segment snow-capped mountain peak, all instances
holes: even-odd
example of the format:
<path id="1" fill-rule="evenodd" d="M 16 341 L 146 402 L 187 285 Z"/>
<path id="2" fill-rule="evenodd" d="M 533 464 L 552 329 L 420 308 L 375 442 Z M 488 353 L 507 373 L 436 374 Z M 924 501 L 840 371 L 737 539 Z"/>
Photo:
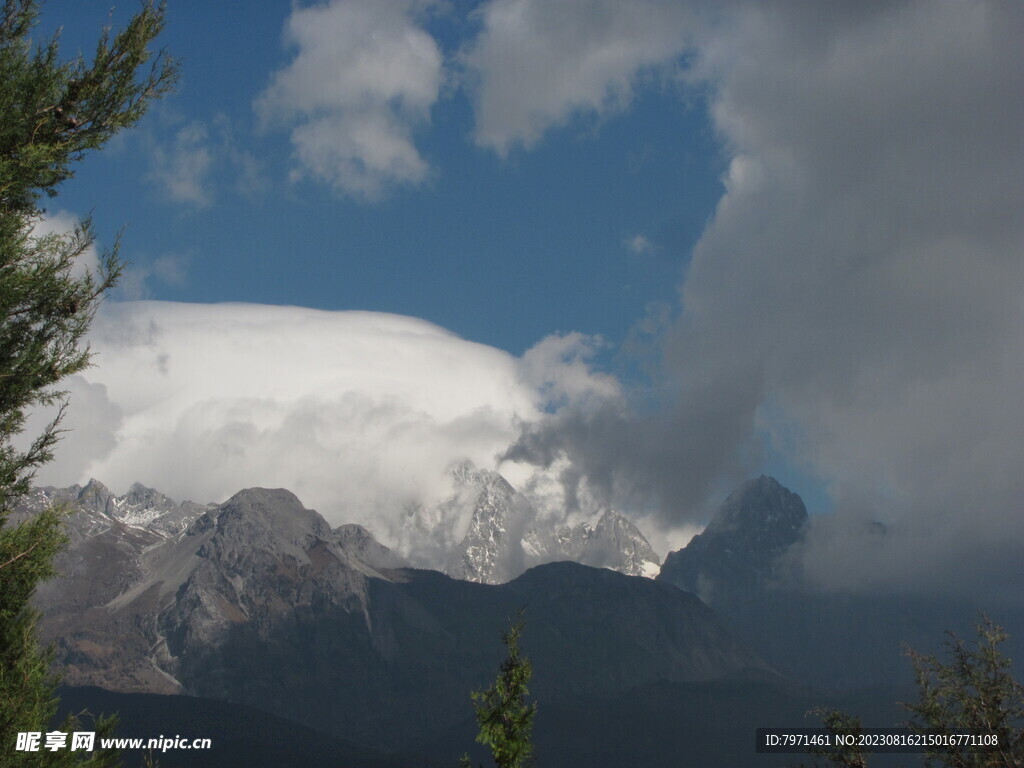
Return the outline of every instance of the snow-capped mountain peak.
<path id="1" fill-rule="evenodd" d="M 514 578 L 530 567 L 549 562 L 569 560 L 592 566 L 609 568 L 630 575 L 653 577 L 660 571 L 660 560 L 638 528 L 619 512 L 608 509 L 593 523 L 583 522 L 573 527 L 544 524 L 527 498 L 515 489 L 497 471 L 473 469 L 471 465 L 461 464 L 452 473 L 456 486 L 454 497 L 445 504 L 461 502 L 473 506 L 467 534 L 450 556 L 445 572 L 456 578 L 487 583 L 501 583 Z"/>
<path id="2" fill-rule="evenodd" d="M 70 505 L 84 511 L 85 515 L 75 515 L 70 521 L 72 537 L 87 537 L 101 533 L 116 524 L 150 532 L 165 537 L 176 537 L 181 535 L 191 522 L 212 505 L 202 505 L 189 501 L 179 504 L 163 494 L 138 483 L 133 484 L 126 494 L 116 495 L 97 479 L 92 479 L 83 487 L 76 484 L 66 488 L 43 487 L 35 489 L 19 505 L 27 511 L 37 510 L 58 504 Z"/>

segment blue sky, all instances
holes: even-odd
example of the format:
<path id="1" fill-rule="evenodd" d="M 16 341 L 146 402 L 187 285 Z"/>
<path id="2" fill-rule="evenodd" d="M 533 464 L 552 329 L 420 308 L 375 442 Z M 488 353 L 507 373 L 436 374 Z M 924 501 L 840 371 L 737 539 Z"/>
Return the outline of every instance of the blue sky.
<path id="1" fill-rule="evenodd" d="M 466 525 L 464 515 L 418 530 L 402 511 L 444 496 L 444 467 L 465 459 L 499 470 L 531 496 L 540 518 L 557 525 L 613 505 L 638 519 L 662 553 L 686 540 L 739 480 L 766 471 L 801 493 L 817 516 L 806 543 L 805 572 L 824 586 L 861 589 L 900 580 L 907 589 L 996 577 L 1024 540 L 1019 517 L 1024 329 L 1021 202 L 1024 198 L 1023 6 L 1003 2 L 707 3 L 691 0 L 486 0 L 472 5 L 428 0 L 332 1 L 283 4 L 170 2 L 162 44 L 183 62 L 180 87 L 134 129 L 88 160 L 51 206 L 50 225 L 93 211 L 102 243 L 126 224 L 123 255 L 133 264 L 91 334 L 98 366 L 72 382 L 71 432 L 44 481 L 67 484 L 96 476 L 119 490 L 136 479 L 178 497 L 217 500 L 245 485 L 284 485 L 336 521 L 361 521 L 404 553 L 443 551 Z M 109 2 L 47 2 L 41 31 L 63 23 L 65 51 L 90 50 Z M 873 519 L 890 529 L 883 546 L 872 536 Z M 936 561 L 964 566 L 935 574 Z"/>
<path id="2" fill-rule="evenodd" d="M 148 298 L 200 302 L 239 301 L 401 313 L 428 319 L 462 335 L 519 354 L 551 332 L 582 331 L 620 344 L 652 302 L 674 304 L 685 261 L 720 196 L 724 159 L 698 98 L 663 75 L 638 88 L 629 105 L 605 115 L 584 114 L 552 130 L 538 147 L 504 156 L 474 143 L 471 94 L 449 85 L 413 136 L 430 170 L 425 182 L 395 186 L 379 199 L 339 192 L 314 180 L 288 181 L 292 152 L 287 131 L 261 127 L 254 104 L 275 73 L 294 57 L 281 38 L 289 7 L 262 2 L 240 14 L 221 4 L 181 2 L 172 4 L 162 44 L 183 62 L 178 92 L 158 105 L 133 134 L 86 163 L 58 203 L 74 211 L 91 210 L 107 239 L 126 223 L 125 254 L 142 268 L 163 257 L 180 263 L 181 284 L 151 278 L 145 285 Z M 45 17 L 62 23 L 68 52 L 87 46 L 107 19 L 107 2 L 50 3 Z M 453 11 L 428 18 L 446 55 L 454 58 L 472 21 Z M 154 150 L 180 166 L 178 200 L 154 168 Z M 182 153 L 207 151 L 208 167 L 189 177 Z M 249 177 L 228 155 L 242 153 L 251 165 Z"/>

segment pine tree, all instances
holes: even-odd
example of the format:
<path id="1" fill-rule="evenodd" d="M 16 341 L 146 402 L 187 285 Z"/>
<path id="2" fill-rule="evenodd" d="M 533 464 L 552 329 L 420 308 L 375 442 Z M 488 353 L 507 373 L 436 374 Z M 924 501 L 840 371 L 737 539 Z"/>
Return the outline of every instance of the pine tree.
<path id="1" fill-rule="evenodd" d="M 170 90 L 176 75 L 174 62 L 162 52 L 154 56 L 148 48 L 164 25 L 164 7 L 145 4 L 120 33 L 103 30 L 91 64 L 83 58 L 61 61 L 58 36 L 34 46 L 31 35 L 39 17 L 37 0 L 4 0 L 0 20 L 0 766 L 111 764 L 111 757 L 72 751 L 15 751 L 17 733 L 46 731 L 56 710 L 56 677 L 50 672 L 51 652 L 39 648 L 36 633 L 37 613 L 28 605 L 37 583 L 53 574 L 53 558 L 64 543 L 62 511 L 54 508 L 17 525 L 8 522 L 16 504 L 28 491 L 36 469 L 51 458 L 68 398 L 57 387 L 61 381 L 89 365 L 89 350 L 81 343 L 103 295 L 116 283 L 122 267 L 116 243 L 103 257 L 98 272 L 81 275 L 73 268 L 95 241 L 90 220 L 84 220 L 69 234 L 35 237 L 32 231 L 45 214 L 41 201 L 56 195 L 60 184 L 73 176 L 75 164 L 89 151 L 101 148 L 115 133 L 136 123 L 152 101 Z M 55 405 L 57 416 L 24 450 L 15 446 L 30 410 Z M 76 729 L 70 720 L 62 730 Z"/>
<path id="2" fill-rule="evenodd" d="M 972 752 L 956 745 L 928 752 L 928 765 L 942 764 L 951 768 L 987 768 L 991 766 L 1024 768 L 1024 688 L 1011 674 L 1011 661 L 998 648 L 1008 635 L 985 616 L 976 628 L 978 636 L 973 649 L 951 631 L 946 645 L 951 659 L 945 664 L 937 657 L 908 652 L 914 666 L 919 695 L 918 703 L 905 705 L 914 716 L 910 726 L 919 731 L 927 730 L 941 734 L 972 732 L 994 735 L 998 738 L 999 749 L 991 752 Z"/>
<path id="3" fill-rule="evenodd" d="M 969 733 L 992 735 L 998 738 L 998 750 L 972 751 L 953 743 L 926 751 L 925 765 L 952 768 L 1024 768 L 1024 687 L 1011 674 L 1011 661 L 998 648 L 1007 638 L 1006 633 L 985 616 L 976 627 L 977 639 L 973 648 L 950 631 L 947 645 L 949 660 L 945 662 L 933 655 L 924 655 L 909 649 L 907 653 L 914 667 L 918 693 L 918 702 L 903 705 L 912 716 L 908 724 L 913 732 L 947 735 Z M 848 768 L 867 768 L 867 754 L 857 746 L 838 750 L 814 750 L 831 764 Z M 822 711 L 824 725 L 831 733 L 857 736 L 862 732 L 859 718 L 833 710 Z"/>
<path id="4" fill-rule="evenodd" d="M 476 740 L 491 749 L 497 768 L 521 768 L 532 764 L 532 726 L 536 708 L 536 702 L 528 702 L 528 684 L 532 674 L 532 665 L 519 649 L 519 641 L 524 626 L 522 610 L 510 630 L 500 635 L 508 653 L 500 668 L 494 685 L 485 690 L 471 693 L 480 730 Z M 464 755 L 459 768 L 470 766 L 469 757 Z"/>

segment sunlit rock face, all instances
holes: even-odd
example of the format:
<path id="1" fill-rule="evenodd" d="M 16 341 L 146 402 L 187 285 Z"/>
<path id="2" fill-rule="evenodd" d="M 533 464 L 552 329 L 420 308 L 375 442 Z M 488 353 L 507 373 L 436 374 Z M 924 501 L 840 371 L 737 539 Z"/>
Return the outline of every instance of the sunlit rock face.
<path id="1" fill-rule="evenodd" d="M 531 567 L 549 562 L 570 561 L 592 566 L 608 568 L 628 575 L 654 577 L 660 570 L 660 560 L 640 530 L 623 515 L 613 510 L 605 510 L 595 522 L 582 522 L 574 526 L 542 526 L 528 500 L 496 472 L 463 465 L 453 471 L 455 492 L 445 505 L 471 505 L 472 513 L 467 534 L 449 558 L 445 572 L 455 578 L 490 584 L 505 583 Z"/>

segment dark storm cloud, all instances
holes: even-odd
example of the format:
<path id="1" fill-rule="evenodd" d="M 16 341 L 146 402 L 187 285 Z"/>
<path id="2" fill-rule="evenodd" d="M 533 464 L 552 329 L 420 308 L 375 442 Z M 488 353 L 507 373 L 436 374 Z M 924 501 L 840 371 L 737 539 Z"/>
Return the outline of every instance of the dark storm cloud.
<path id="1" fill-rule="evenodd" d="M 837 503 L 836 516 L 815 523 L 804 562 L 814 581 L 835 587 L 858 587 L 894 581 L 913 587 L 993 583 L 1011 576 L 1009 554 L 1024 545 L 1024 441 L 1024 310 L 1024 215 L 1024 61 L 1018 44 L 1024 35 L 1024 6 L 1012 3 L 913 2 L 881 4 L 772 3 L 734 6 L 727 17 L 708 21 L 696 31 L 694 63 L 684 76 L 693 88 L 707 88 L 711 118 L 731 159 L 719 208 L 695 248 L 681 290 L 681 312 L 664 339 L 658 387 L 675 392 L 674 405 L 653 418 L 618 410 L 562 415 L 527 431 L 515 450 L 539 460 L 565 449 L 592 484 L 620 494 L 638 491 L 660 497 L 667 516 L 694 514 L 709 491 L 756 459 L 760 430 L 784 440 L 793 461 L 808 467 L 827 483 Z M 862 522 L 878 518 L 890 525 L 885 545 L 865 534 Z"/>

